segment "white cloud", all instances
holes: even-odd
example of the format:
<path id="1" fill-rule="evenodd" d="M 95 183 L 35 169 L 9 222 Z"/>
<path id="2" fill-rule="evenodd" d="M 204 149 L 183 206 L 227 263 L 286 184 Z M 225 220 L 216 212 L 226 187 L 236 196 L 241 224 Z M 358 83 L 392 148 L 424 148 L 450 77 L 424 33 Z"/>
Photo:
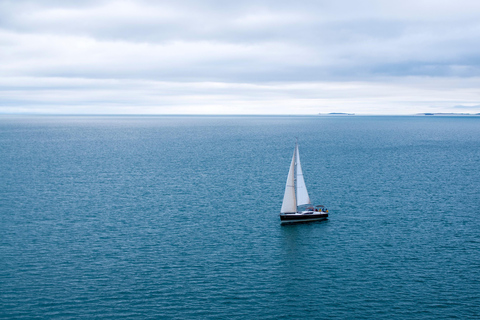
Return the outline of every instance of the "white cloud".
<path id="1" fill-rule="evenodd" d="M 19 110 L 26 112 L 50 112 L 67 113 L 176 114 L 182 113 L 195 114 L 213 114 L 217 113 L 230 114 L 311 114 L 335 112 L 349 112 L 373 114 L 381 112 L 387 114 L 410 114 L 420 112 L 446 112 L 453 106 L 458 113 L 461 105 L 466 107 L 464 112 L 472 112 L 473 106 L 478 106 L 480 94 L 475 88 L 480 87 L 480 78 L 469 78 L 466 82 L 448 78 L 427 81 L 423 78 L 393 79 L 384 79 L 378 82 L 348 82 L 264 83 L 259 84 L 214 82 L 166 82 L 150 80 L 130 80 L 22 77 L 3 79 L 0 83 L 2 101 L 0 107 L 4 112 L 13 112 Z"/>

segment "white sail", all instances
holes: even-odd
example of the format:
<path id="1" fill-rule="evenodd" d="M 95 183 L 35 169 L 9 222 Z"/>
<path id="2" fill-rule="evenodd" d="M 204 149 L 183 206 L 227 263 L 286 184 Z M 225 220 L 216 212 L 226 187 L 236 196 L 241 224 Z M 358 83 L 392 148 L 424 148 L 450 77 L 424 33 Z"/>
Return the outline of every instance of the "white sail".
<path id="1" fill-rule="evenodd" d="M 295 196 L 295 157 L 296 155 L 294 150 L 294 152 L 287 179 L 284 196 L 281 211 L 281 213 L 295 213 L 297 206 Z"/>
<path id="2" fill-rule="evenodd" d="M 298 148 L 298 144 L 296 144 L 295 152 L 296 156 L 296 197 L 297 205 L 311 204 L 310 200 L 304 179 L 300 161 L 299 153 Z"/>

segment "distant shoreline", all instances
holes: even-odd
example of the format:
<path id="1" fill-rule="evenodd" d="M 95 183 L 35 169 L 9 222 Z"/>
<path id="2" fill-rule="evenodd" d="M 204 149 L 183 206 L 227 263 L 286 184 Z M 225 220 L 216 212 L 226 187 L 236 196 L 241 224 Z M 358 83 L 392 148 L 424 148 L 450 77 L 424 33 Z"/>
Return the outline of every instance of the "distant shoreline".
<path id="1" fill-rule="evenodd" d="M 480 113 L 442 113 L 418 113 L 417 116 L 480 116 Z"/>

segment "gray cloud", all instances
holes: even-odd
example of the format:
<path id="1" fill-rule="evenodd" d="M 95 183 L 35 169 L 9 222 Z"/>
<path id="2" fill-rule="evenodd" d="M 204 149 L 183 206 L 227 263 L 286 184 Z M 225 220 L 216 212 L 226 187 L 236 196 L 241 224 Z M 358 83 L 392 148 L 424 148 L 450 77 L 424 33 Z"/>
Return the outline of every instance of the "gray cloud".
<path id="1" fill-rule="evenodd" d="M 468 106 L 464 105 L 457 105 L 453 107 L 454 109 L 469 110 L 475 110 L 480 113 L 480 104 L 478 105 L 472 105 Z"/>
<path id="2" fill-rule="evenodd" d="M 72 90 L 60 85 L 61 81 L 54 81 L 47 87 L 64 98 L 61 103 L 68 104 L 68 97 L 82 107 L 89 102 L 136 105 L 183 105 L 184 99 L 152 95 L 145 101 L 140 90 L 134 91 L 122 102 L 109 93 L 123 89 L 125 82 L 141 86 L 147 83 L 186 83 L 179 88 L 184 96 L 198 97 L 203 94 L 216 105 L 226 101 L 250 101 L 249 96 L 264 91 L 271 102 L 284 98 L 278 89 L 294 83 L 310 88 L 308 83 L 364 83 L 364 88 L 371 88 L 385 81 L 397 85 L 410 78 L 435 83 L 432 79 L 443 78 L 473 84 L 479 76 L 480 4 L 475 1 L 442 2 L 426 0 L 421 2 L 410 0 L 399 2 L 365 1 L 255 1 L 134 1 L 0 1 L 0 75 L 6 84 L 21 78 L 33 83 L 50 79 L 62 79 L 72 85 Z M 13 88 L 5 87 L 0 92 L 9 92 L 9 97 L 3 100 L 4 110 L 23 104 L 35 105 L 35 99 L 16 98 Z M 233 84 L 231 95 L 225 100 L 226 93 L 214 85 L 199 94 L 196 88 L 198 83 L 218 83 Z M 364 99 L 360 92 L 347 90 L 348 85 L 334 97 L 328 97 L 329 106 L 341 104 L 346 95 L 354 93 L 360 99 Z M 110 89 L 101 92 L 92 87 L 80 85 L 76 79 L 83 79 L 90 84 L 115 80 Z M 313 96 L 309 90 L 290 92 L 290 103 L 304 105 L 302 95 Z M 451 105 L 474 105 L 478 95 L 469 94 L 465 101 L 445 100 Z M 429 106 L 423 96 L 405 98 L 418 108 Z M 38 105 L 60 103 L 49 96 L 32 94 L 38 99 Z M 239 92 L 234 89 L 244 84 L 256 86 L 255 93 L 250 90 Z M 98 97 L 83 101 L 73 98 L 77 92 Z M 38 83 L 26 89 L 37 93 L 47 88 Z M 391 95 L 398 100 L 399 89 L 391 86 Z M 388 103 L 396 108 L 398 103 L 380 98 L 377 102 Z M 265 100 L 257 101 L 259 110 L 267 104 Z M 321 105 L 323 98 L 313 94 Z M 274 83 L 277 89 L 269 90 Z M 368 102 L 357 103 L 364 107 Z M 150 92 L 151 86 L 143 89 Z"/>

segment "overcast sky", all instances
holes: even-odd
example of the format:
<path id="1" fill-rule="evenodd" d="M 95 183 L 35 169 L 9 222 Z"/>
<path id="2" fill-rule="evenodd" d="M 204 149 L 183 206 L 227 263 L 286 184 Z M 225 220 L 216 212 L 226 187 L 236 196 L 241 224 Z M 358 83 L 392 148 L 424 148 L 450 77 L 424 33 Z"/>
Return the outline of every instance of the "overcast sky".
<path id="1" fill-rule="evenodd" d="M 345 112 L 361 114 L 410 114 L 420 112 L 480 112 L 480 0 L 365 0 L 306 1 L 258 0 L 221 1 L 217 0 L 174 0 L 170 1 L 136 0 L 122 1 L 0 0 L 0 113 L 219 114 L 313 114 L 335 112 Z"/>

